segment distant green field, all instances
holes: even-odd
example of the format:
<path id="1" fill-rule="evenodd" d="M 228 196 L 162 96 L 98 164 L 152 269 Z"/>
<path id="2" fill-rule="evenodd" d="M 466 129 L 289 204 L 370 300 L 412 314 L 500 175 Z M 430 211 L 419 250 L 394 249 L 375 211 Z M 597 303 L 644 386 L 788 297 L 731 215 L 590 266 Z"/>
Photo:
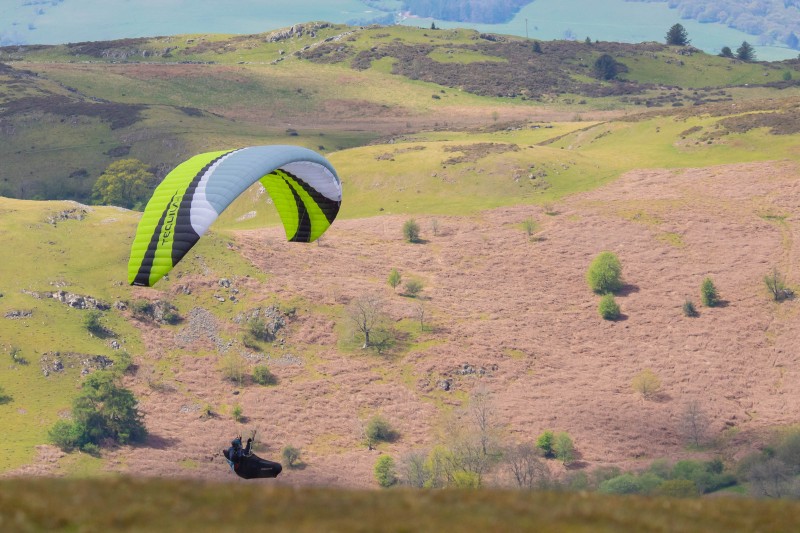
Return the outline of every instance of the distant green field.
<path id="1" fill-rule="evenodd" d="M 646 532 L 788 532 L 800 529 L 800 502 L 770 501 L 725 497 L 686 500 L 669 498 L 615 497 L 589 493 L 505 491 L 501 490 L 381 490 L 363 491 L 276 487 L 253 482 L 213 484 L 191 481 L 110 478 L 65 480 L 61 479 L 0 480 L 0 527 L 5 531 L 232 531 L 251 529 L 294 532 L 413 531 L 517 531 L 595 533 L 626 531 Z"/>

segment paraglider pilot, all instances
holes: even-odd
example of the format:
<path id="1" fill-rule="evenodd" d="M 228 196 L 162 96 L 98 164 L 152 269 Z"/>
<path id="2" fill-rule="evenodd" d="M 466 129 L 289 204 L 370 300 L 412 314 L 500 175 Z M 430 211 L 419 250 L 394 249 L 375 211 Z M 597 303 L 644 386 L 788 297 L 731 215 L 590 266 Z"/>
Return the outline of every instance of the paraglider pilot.
<path id="1" fill-rule="evenodd" d="M 242 447 L 242 439 L 241 434 L 231 441 L 231 446 L 223 451 L 223 455 L 234 473 L 240 477 L 245 479 L 268 478 L 275 478 L 281 473 L 282 467 L 279 463 L 260 458 L 251 452 L 251 448 L 255 435 L 255 431 L 253 436 L 247 439 L 246 446 Z"/>
<path id="2" fill-rule="evenodd" d="M 251 453 L 252 438 L 248 438 L 246 442 L 246 447 L 242 448 L 242 436 L 238 435 L 231 441 L 231 445 L 228 449 L 226 454 L 224 454 L 234 472 L 238 470 L 243 458 L 248 457 Z"/>

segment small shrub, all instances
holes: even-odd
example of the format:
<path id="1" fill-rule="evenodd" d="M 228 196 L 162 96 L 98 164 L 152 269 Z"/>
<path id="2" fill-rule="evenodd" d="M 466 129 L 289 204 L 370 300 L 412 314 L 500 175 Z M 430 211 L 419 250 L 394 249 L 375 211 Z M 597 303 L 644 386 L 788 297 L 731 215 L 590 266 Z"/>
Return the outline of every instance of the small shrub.
<path id="1" fill-rule="evenodd" d="M 382 487 L 387 488 L 393 485 L 397 482 L 397 479 L 394 460 L 389 455 L 383 455 L 378 458 L 374 468 L 374 474 L 378 484 Z"/>
<path id="2" fill-rule="evenodd" d="M 264 386 L 277 384 L 277 378 L 269 369 L 267 365 L 257 365 L 253 370 L 253 380 L 257 383 Z"/>
<path id="3" fill-rule="evenodd" d="M 162 302 L 162 311 L 161 320 L 165 323 L 170 325 L 174 325 L 178 324 L 181 320 L 181 316 L 177 313 L 177 309 L 170 304 L 166 302 Z"/>
<path id="4" fill-rule="evenodd" d="M 396 433 L 387 420 L 379 415 L 374 415 L 367 423 L 365 429 L 365 435 L 368 441 L 368 444 L 373 444 L 380 441 L 389 442 L 396 438 Z"/>
<path id="5" fill-rule="evenodd" d="M 245 375 L 245 364 L 243 358 L 236 354 L 231 353 L 223 358 L 220 363 L 220 368 L 224 379 L 228 380 L 236 384 L 241 386 L 244 381 Z"/>
<path id="6" fill-rule="evenodd" d="M 405 294 L 411 297 L 417 297 L 422 291 L 424 287 L 423 283 L 416 279 L 411 279 L 406 282 L 404 289 Z"/>
<path id="7" fill-rule="evenodd" d="M 695 317 L 699 316 L 699 315 L 694 304 L 691 300 L 687 299 L 684 303 L 682 308 L 684 316 L 689 317 Z"/>
<path id="8" fill-rule="evenodd" d="M 570 436 L 565 432 L 559 432 L 554 436 L 553 445 L 553 452 L 555 453 L 555 457 L 561 461 L 565 465 L 573 461 L 575 455 L 574 444 Z"/>
<path id="9" fill-rule="evenodd" d="M 131 370 L 134 365 L 132 357 L 127 351 L 122 351 L 114 357 L 114 361 L 113 370 L 120 375 L 124 374 Z"/>
<path id="10" fill-rule="evenodd" d="M 536 443 L 536 447 L 542 452 L 543 456 L 547 458 L 551 458 L 555 457 L 554 444 L 554 432 L 547 430 L 538 436 Z"/>
<path id="11" fill-rule="evenodd" d="M 402 277 L 400 273 L 397 269 L 393 268 L 388 276 L 387 283 L 391 286 L 394 291 L 397 286 L 401 283 Z"/>
<path id="12" fill-rule="evenodd" d="M 247 335 L 258 341 L 271 342 L 274 338 L 274 337 L 267 324 L 261 317 L 256 317 L 249 320 L 247 324 Z"/>
<path id="13" fill-rule="evenodd" d="M 481 479 L 478 473 L 468 471 L 460 470 L 453 473 L 452 480 L 452 487 L 460 489 L 478 489 L 480 486 Z"/>
<path id="14" fill-rule="evenodd" d="M 232 413 L 232 418 L 237 422 L 241 422 L 243 418 L 243 409 L 241 405 L 237 404 L 233 406 Z"/>
<path id="15" fill-rule="evenodd" d="M 623 284 L 621 277 L 622 268 L 619 260 L 615 254 L 608 251 L 603 251 L 597 256 L 590 265 L 586 275 L 587 282 L 592 290 L 599 294 L 612 293 L 616 292 L 622 288 Z"/>
<path id="16" fill-rule="evenodd" d="M 791 293 L 791 291 L 786 289 L 784 277 L 776 268 L 773 268 L 772 272 L 764 277 L 764 282 L 771 294 L 774 301 L 779 302 L 787 298 Z"/>
<path id="17" fill-rule="evenodd" d="M 538 224 L 533 218 L 529 217 L 522 222 L 522 228 L 524 232 L 525 232 L 529 239 L 533 237 L 534 233 L 538 230 Z"/>
<path id="18" fill-rule="evenodd" d="M 48 432 L 49 441 L 63 451 L 68 452 L 87 444 L 85 437 L 86 429 L 74 422 L 63 420 L 58 420 L 50 429 Z"/>
<path id="19" fill-rule="evenodd" d="M 22 350 L 18 347 L 12 346 L 10 353 L 12 361 L 16 364 L 23 365 L 27 365 L 28 361 L 22 354 Z"/>
<path id="20" fill-rule="evenodd" d="M 650 369 L 645 369 L 636 376 L 632 381 L 632 386 L 635 391 L 640 393 L 644 399 L 651 399 L 657 394 L 661 387 L 661 382 L 657 375 Z"/>
<path id="21" fill-rule="evenodd" d="M 283 448 L 282 452 L 282 457 L 285 463 L 291 468 L 292 468 L 298 464 L 300 457 L 300 450 L 292 445 L 288 445 Z"/>
<path id="22" fill-rule="evenodd" d="M 420 229 L 418 223 L 413 219 L 409 219 L 404 223 L 403 228 L 403 234 L 407 242 L 414 243 L 418 242 L 420 239 Z"/>
<path id="23" fill-rule="evenodd" d="M 601 297 L 598 307 L 598 311 L 601 317 L 606 320 L 617 320 L 621 315 L 621 311 L 619 306 L 616 302 L 613 294 L 607 293 Z"/>
<path id="24" fill-rule="evenodd" d="M 91 334 L 99 336 L 103 335 L 105 333 L 105 329 L 101 322 L 102 315 L 100 311 L 94 310 L 89 310 L 86 315 L 83 322 L 84 326 Z"/>
<path id="25" fill-rule="evenodd" d="M 704 306 L 709 307 L 714 307 L 719 305 L 720 301 L 717 290 L 711 278 L 707 276 L 702 283 L 701 288 L 701 300 Z"/>
<path id="26" fill-rule="evenodd" d="M 100 447 L 95 444 L 91 442 L 87 442 L 81 447 L 81 451 L 90 455 L 94 457 L 100 457 Z"/>
<path id="27" fill-rule="evenodd" d="M 214 409 L 213 411 L 213 406 L 210 404 L 206 404 L 201 410 L 201 418 L 207 419 L 212 418 L 215 416 Z"/>
<path id="28" fill-rule="evenodd" d="M 634 494 L 639 494 L 643 492 L 642 487 L 638 479 L 632 474 L 626 473 L 602 482 L 599 487 L 599 492 L 606 494 L 615 494 L 619 495 Z"/>
<path id="29" fill-rule="evenodd" d="M 0 388 L 0 405 L 7 403 L 8 403 L 12 400 L 11 396 L 6 394 L 5 391 L 1 385 Z"/>
<path id="30" fill-rule="evenodd" d="M 152 320 L 154 316 L 154 307 L 152 303 L 148 300 L 144 299 L 139 299 L 134 301 L 131 305 L 131 309 L 132 315 L 136 318 L 140 320 Z"/>

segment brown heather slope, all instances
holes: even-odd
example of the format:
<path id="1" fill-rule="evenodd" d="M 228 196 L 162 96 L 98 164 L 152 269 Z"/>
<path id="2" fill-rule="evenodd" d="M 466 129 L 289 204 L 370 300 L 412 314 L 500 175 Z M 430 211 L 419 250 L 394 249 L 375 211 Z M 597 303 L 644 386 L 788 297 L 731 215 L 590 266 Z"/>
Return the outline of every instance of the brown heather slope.
<path id="1" fill-rule="evenodd" d="M 110 469 L 132 474 L 234 479 L 220 459 L 211 457 L 240 428 L 260 427 L 265 456 L 276 457 L 286 443 L 303 448 L 306 468 L 285 471 L 278 484 L 362 487 L 375 485 L 371 471 L 379 452 L 399 457 L 406 451 L 429 447 L 436 441 L 441 409 L 459 405 L 479 385 L 490 391 L 507 442 L 532 441 L 544 429 L 569 432 L 579 453 L 576 469 L 608 464 L 643 468 L 653 459 L 690 457 L 680 433 L 680 418 L 688 402 L 696 399 L 711 418 L 710 429 L 725 457 L 735 460 L 762 443 L 773 426 L 797 422 L 800 405 L 800 301 L 771 302 L 762 281 L 774 265 L 796 283 L 800 256 L 796 241 L 800 192 L 796 163 L 769 162 L 683 170 L 644 170 L 628 173 L 609 186 L 562 201 L 552 216 L 533 206 L 498 209 L 472 217 L 438 217 L 438 236 L 431 231 L 432 219 L 419 217 L 424 244 L 409 244 L 402 240 L 403 216 L 337 221 L 320 245 L 300 246 L 285 243 L 277 227 L 236 234 L 239 252 L 272 276 L 262 286 L 251 280 L 234 280 L 242 293 L 319 303 L 314 312 L 301 306 L 289 325 L 285 348 L 270 351 L 271 367 L 281 381 L 276 387 L 247 386 L 234 396 L 234 387 L 221 381 L 214 360 L 195 356 L 178 339 L 192 321 L 177 330 L 157 329 L 145 333 L 150 357 L 177 347 L 181 355 L 171 387 L 147 387 L 144 367 L 132 381 L 151 432 L 149 446 L 111 452 Z M 417 300 L 393 294 L 385 281 L 391 267 L 425 282 L 424 300 L 432 330 L 418 337 L 414 348 L 386 355 L 338 349 L 344 317 L 322 315 L 323 305 L 338 308 L 364 293 L 382 293 L 395 320 L 412 317 Z M 588 289 L 584 277 L 589 262 L 602 250 L 613 250 L 621 259 L 626 288 L 618 298 L 624 317 L 616 322 L 603 321 L 597 314 L 598 297 Z M 358 421 L 382 412 L 400 432 L 400 439 L 373 452 L 359 444 Z M 646 402 L 631 390 L 632 377 L 649 367 L 663 380 L 662 395 Z M 699 286 L 708 274 L 713 278 L 725 305 L 711 309 L 700 307 Z M 519 224 L 530 215 L 540 222 L 539 240 L 529 241 Z M 237 426 L 224 409 L 239 402 L 248 422 Z M 198 408 L 212 402 L 224 413 L 208 420 L 200 418 Z M 687 297 L 697 303 L 700 317 L 684 318 L 681 307 Z M 456 373 L 464 363 L 487 370 L 484 376 Z M 197 288 L 217 281 L 186 277 L 183 281 Z M 436 383 L 451 377 L 453 389 L 445 393 Z"/>

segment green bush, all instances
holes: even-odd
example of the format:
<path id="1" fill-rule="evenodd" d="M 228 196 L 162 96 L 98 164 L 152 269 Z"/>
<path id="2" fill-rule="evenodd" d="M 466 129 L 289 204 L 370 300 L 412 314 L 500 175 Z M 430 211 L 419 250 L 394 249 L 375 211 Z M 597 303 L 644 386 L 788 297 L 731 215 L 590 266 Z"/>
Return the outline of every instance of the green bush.
<path id="1" fill-rule="evenodd" d="M 683 314 L 687 317 L 696 317 L 699 315 L 694 304 L 691 300 L 687 299 L 684 303 L 682 308 Z"/>
<path id="2" fill-rule="evenodd" d="M 613 294 L 607 293 L 601 297 L 598 307 L 598 311 L 601 317 L 606 320 L 617 320 L 621 315 L 621 311 L 619 306 L 616 302 Z"/>
<path id="3" fill-rule="evenodd" d="M 656 494 L 663 496 L 681 498 L 688 498 L 695 497 L 699 495 L 696 484 L 692 481 L 684 479 L 672 479 L 664 481 L 658 488 Z"/>
<path id="4" fill-rule="evenodd" d="M 1 385 L 0 388 L 0 405 L 7 403 L 8 403 L 13 400 L 11 396 L 6 394 L 4 389 Z"/>
<path id="5" fill-rule="evenodd" d="M 683 460 L 677 462 L 674 466 L 672 472 L 672 479 L 678 479 L 689 480 L 695 484 L 697 490 L 701 493 L 710 493 L 732 485 L 736 484 L 736 478 L 732 474 L 724 473 L 721 468 L 721 461 L 712 461 L 704 462 L 689 460 Z"/>
<path id="6" fill-rule="evenodd" d="M 133 360 L 131 355 L 126 351 L 122 351 L 114 357 L 113 371 L 121 375 L 127 373 L 133 366 Z"/>
<path id="7" fill-rule="evenodd" d="M 555 434 L 553 442 L 553 450 L 555 457 L 561 461 L 565 465 L 573 461 L 575 455 L 573 442 L 570 436 L 565 432 L 560 432 Z"/>
<path id="8" fill-rule="evenodd" d="M 154 307 L 152 303 L 148 300 L 144 299 L 136 299 L 131 305 L 131 311 L 133 316 L 138 319 L 143 320 L 153 319 L 154 315 Z"/>
<path id="9" fill-rule="evenodd" d="M 292 445 L 288 445 L 283 448 L 282 453 L 282 457 L 287 466 L 291 468 L 298 464 L 300 457 L 300 450 Z"/>
<path id="10" fill-rule="evenodd" d="M 367 423 L 365 429 L 365 435 L 370 445 L 381 441 L 386 442 L 390 442 L 396 438 L 396 433 L 387 420 L 379 415 L 374 415 Z"/>
<path id="11" fill-rule="evenodd" d="M 551 458 L 555 457 L 554 444 L 554 432 L 547 430 L 538 436 L 536 443 L 536 447 L 542 452 L 543 456 L 547 458 Z"/>
<path id="12" fill-rule="evenodd" d="M 424 287 L 422 282 L 415 279 L 411 279 L 406 282 L 404 290 L 406 295 L 413 297 L 417 297 Z"/>
<path id="13" fill-rule="evenodd" d="M 587 282 L 592 290 L 598 294 L 613 293 L 618 291 L 624 286 L 621 277 L 622 269 L 620 261 L 614 253 L 607 251 L 603 251 L 597 256 L 590 265 L 586 275 Z"/>
<path id="14" fill-rule="evenodd" d="M 143 441 L 146 436 L 146 430 L 137 408 L 138 402 L 131 391 L 118 385 L 118 374 L 107 371 L 97 371 L 87 377 L 82 386 L 80 395 L 73 401 L 72 412 L 73 422 L 58 420 L 49 431 L 50 440 L 65 451 L 84 446 L 88 443 L 99 445 L 107 439 L 122 444 Z"/>
<path id="15" fill-rule="evenodd" d="M 452 487 L 460 489 L 476 489 L 480 487 L 481 480 L 479 475 L 475 472 L 460 470 L 453 473 L 452 480 Z"/>
<path id="16" fill-rule="evenodd" d="M 400 284 L 402 277 L 400 273 L 397 269 L 393 268 L 388 276 L 387 283 L 391 286 L 393 290 Z"/>
<path id="17" fill-rule="evenodd" d="M 237 422 L 238 422 L 242 421 L 243 417 L 243 409 L 241 405 L 237 404 L 233 406 L 232 411 L 232 418 Z"/>
<path id="18" fill-rule="evenodd" d="M 105 329 L 101 323 L 102 313 L 96 310 L 91 310 L 87 312 L 84 318 L 84 326 L 91 334 L 99 336 L 103 335 L 105 333 Z"/>
<path id="19" fill-rule="evenodd" d="M 403 234 L 407 242 L 414 243 L 418 242 L 420 239 L 420 229 L 418 223 L 413 219 L 409 219 L 404 223 L 403 228 Z"/>
<path id="20" fill-rule="evenodd" d="M 254 317 L 247 322 L 247 334 L 257 341 L 269 342 L 274 340 L 274 336 L 267 323 L 260 317 Z"/>
<path id="21" fill-rule="evenodd" d="M 75 422 L 64 420 L 59 420 L 48 430 L 48 437 L 50 442 L 58 447 L 63 451 L 68 452 L 80 447 L 86 444 L 86 429 Z"/>
<path id="22" fill-rule="evenodd" d="M 711 278 L 707 276 L 703 281 L 701 287 L 701 302 L 707 307 L 714 307 L 719 305 L 720 301 L 717 290 Z"/>
<path id="23" fill-rule="evenodd" d="M 397 479 L 394 460 L 389 455 L 383 455 L 378 458 L 374 468 L 374 474 L 377 481 L 380 486 L 386 488 L 396 484 Z"/>
<path id="24" fill-rule="evenodd" d="M 95 444 L 90 442 L 85 444 L 81 447 L 81 451 L 95 457 L 100 457 L 100 447 Z"/>
<path id="25" fill-rule="evenodd" d="M 257 365 L 253 370 L 253 380 L 257 383 L 264 386 L 277 384 L 277 378 L 269 369 L 267 365 Z"/>
<path id="26" fill-rule="evenodd" d="M 643 493 L 643 489 L 637 477 L 630 473 L 626 473 L 602 482 L 599 487 L 599 492 L 607 494 L 616 494 L 620 495 L 629 494 L 639 494 Z"/>

